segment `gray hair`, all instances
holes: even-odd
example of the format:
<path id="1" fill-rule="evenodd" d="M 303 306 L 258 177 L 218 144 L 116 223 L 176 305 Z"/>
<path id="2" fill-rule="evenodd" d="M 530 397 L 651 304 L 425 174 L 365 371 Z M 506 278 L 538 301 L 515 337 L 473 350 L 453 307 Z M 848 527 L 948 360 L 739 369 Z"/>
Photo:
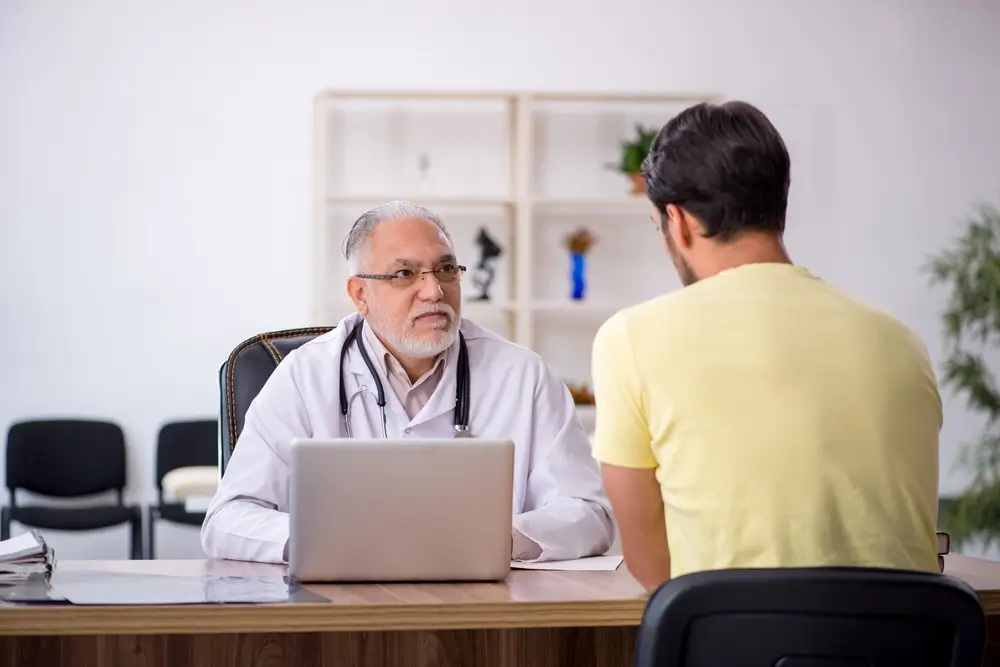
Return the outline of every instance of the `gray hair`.
<path id="1" fill-rule="evenodd" d="M 425 207 L 402 200 L 395 200 L 381 204 L 364 213 L 356 220 L 344 241 L 343 248 L 344 257 L 357 268 L 360 262 L 367 254 L 371 235 L 377 225 L 384 221 L 406 219 L 421 219 L 435 224 L 451 243 L 451 238 L 439 216 Z"/>

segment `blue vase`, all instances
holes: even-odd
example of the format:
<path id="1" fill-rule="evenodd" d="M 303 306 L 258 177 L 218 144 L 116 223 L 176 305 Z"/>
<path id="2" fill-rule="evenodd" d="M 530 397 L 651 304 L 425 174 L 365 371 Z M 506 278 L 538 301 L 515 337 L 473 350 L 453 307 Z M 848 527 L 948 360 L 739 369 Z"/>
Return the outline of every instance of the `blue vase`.
<path id="1" fill-rule="evenodd" d="M 585 273 L 585 255 L 577 253 L 571 253 L 571 269 L 572 291 L 571 298 L 574 300 L 580 300 L 584 298 L 586 288 Z"/>

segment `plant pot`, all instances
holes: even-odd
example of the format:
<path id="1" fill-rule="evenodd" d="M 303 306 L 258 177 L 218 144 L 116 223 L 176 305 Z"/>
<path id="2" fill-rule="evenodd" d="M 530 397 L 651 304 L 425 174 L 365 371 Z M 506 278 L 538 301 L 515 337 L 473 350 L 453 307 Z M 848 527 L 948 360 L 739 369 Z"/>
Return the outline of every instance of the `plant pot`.
<path id="1" fill-rule="evenodd" d="M 630 195 L 634 196 L 645 195 L 646 193 L 646 185 L 644 177 L 641 173 L 630 173 L 629 175 L 632 185 Z"/>

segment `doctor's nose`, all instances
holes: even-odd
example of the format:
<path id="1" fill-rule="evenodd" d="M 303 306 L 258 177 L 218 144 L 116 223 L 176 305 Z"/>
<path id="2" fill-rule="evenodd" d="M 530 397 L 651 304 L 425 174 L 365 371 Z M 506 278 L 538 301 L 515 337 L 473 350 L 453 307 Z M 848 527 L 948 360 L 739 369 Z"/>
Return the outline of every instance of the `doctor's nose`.
<path id="1" fill-rule="evenodd" d="M 437 278 L 436 274 L 432 272 L 427 272 L 422 275 L 417 294 L 420 299 L 426 301 L 438 301 L 442 299 L 443 295 L 443 289 Z"/>

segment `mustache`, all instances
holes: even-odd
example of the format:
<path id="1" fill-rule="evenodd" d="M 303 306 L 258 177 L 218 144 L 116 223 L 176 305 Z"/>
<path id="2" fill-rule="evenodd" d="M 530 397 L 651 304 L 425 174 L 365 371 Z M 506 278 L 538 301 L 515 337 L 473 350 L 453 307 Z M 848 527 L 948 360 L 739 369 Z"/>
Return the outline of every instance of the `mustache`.
<path id="1" fill-rule="evenodd" d="M 453 321 L 456 316 L 455 310 L 447 304 L 441 303 L 437 303 L 424 306 L 417 311 L 411 313 L 408 319 L 408 323 L 411 324 L 420 316 L 431 314 L 443 314 L 447 316 L 449 321 Z"/>

